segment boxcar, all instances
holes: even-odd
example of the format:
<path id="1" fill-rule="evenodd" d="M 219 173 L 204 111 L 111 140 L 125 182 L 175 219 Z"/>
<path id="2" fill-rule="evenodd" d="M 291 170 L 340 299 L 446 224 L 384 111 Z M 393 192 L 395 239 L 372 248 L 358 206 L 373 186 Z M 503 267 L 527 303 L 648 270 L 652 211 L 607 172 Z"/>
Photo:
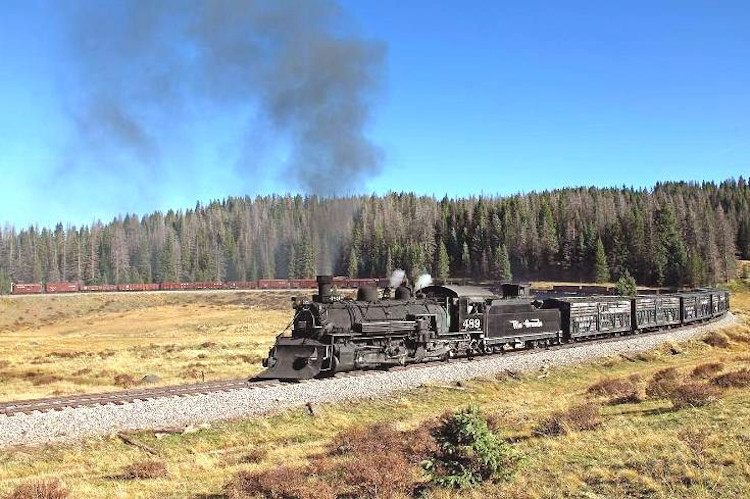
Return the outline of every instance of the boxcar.
<path id="1" fill-rule="evenodd" d="M 225 289 L 257 289 L 257 281 L 228 281 L 225 285 Z"/>
<path id="2" fill-rule="evenodd" d="M 288 281 L 290 289 L 308 289 L 315 288 L 316 284 L 315 280 L 307 279 L 289 279 Z"/>
<path id="3" fill-rule="evenodd" d="M 259 279 L 258 282 L 258 289 L 287 289 L 289 286 L 289 281 L 285 279 Z"/>
<path id="4" fill-rule="evenodd" d="M 41 294 L 44 290 L 42 284 L 36 283 L 31 284 L 19 283 L 13 283 L 11 289 L 11 294 L 17 295 L 26 294 Z"/>
<path id="5" fill-rule="evenodd" d="M 681 322 L 685 324 L 708 319 L 712 317 L 711 310 L 711 292 L 697 291 L 699 292 L 685 293 L 679 295 L 681 306 Z"/>
<path id="6" fill-rule="evenodd" d="M 77 283 L 67 282 L 57 282 L 55 283 L 48 283 L 45 288 L 46 293 L 73 293 L 78 291 L 79 287 Z"/>

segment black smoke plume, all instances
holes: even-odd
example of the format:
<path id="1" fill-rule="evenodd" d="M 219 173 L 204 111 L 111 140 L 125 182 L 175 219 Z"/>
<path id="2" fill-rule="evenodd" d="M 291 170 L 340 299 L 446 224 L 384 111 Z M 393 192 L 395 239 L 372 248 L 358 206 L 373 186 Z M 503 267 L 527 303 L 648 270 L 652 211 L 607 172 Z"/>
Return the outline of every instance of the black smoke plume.
<path id="1" fill-rule="evenodd" d="M 385 56 L 384 47 L 359 35 L 336 2 L 325 0 L 138 0 L 124 1 L 98 0 L 74 3 L 63 13 L 67 22 L 68 55 L 73 70 L 67 89 L 69 112 L 75 123 L 74 151 L 86 150 L 99 172 L 123 163 L 131 180 L 157 183 L 164 174 L 165 156 L 179 147 L 182 140 L 201 140 L 189 127 L 197 121 L 209 129 L 214 121 L 235 134 L 222 144 L 227 160 L 248 176 L 267 173 L 263 152 L 269 142 L 285 152 L 276 173 L 293 187 L 309 192 L 325 194 L 350 192 L 379 171 L 382 153 L 366 136 L 373 101 L 377 98 Z M 77 161 L 66 161 L 66 169 Z"/>

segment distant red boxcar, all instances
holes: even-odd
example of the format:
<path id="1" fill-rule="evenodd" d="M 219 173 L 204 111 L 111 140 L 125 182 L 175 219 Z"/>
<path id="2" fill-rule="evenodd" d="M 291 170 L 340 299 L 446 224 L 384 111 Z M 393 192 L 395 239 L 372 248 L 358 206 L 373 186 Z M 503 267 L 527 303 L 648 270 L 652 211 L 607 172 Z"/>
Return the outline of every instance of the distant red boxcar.
<path id="1" fill-rule="evenodd" d="M 55 283 L 47 283 L 46 288 L 45 286 L 46 293 L 73 293 L 79 291 L 79 286 L 77 283 L 67 282 L 59 282 Z"/>
<path id="2" fill-rule="evenodd" d="M 289 286 L 289 281 L 284 279 L 259 279 L 258 282 L 258 289 L 287 289 Z"/>
<path id="3" fill-rule="evenodd" d="M 159 290 L 159 284 L 152 284 L 134 283 L 129 284 L 121 284 L 117 285 L 117 291 L 154 291 Z"/>
<path id="4" fill-rule="evenodd" d="M 79 287 L 79 291 L 84 292 L 110 292 L 117 291 L 117 285 L 111 284 L 102 284 L 100 285 L 83 285 Z"/>
<path id="5" fill-rule="evenodd" d="M 317 288 L 317 283 L 315 279 L 295 279 L 290 281 L 290 286 L 296 289 L 312 289 Z"/>
<path id="6" fill-rule="evenodd" d="M 335 277 L 334 276 L 332 286 L 338 288 L 344 288 L 348 287 L 347 280 L 349 280 L 345 277 Z"/>
<path id="7" fill-rule="evenodd" d="M 38 283 L 34 284 L 13 283 L 11 293 L 15 295 L 30 294 L 38 294 L 43 292 L 43 285 Z"/>
<path id="8" fill-rule="evenodd" d="M 257 289 L 257 281 L 229 281 L 224 284 L 226 289 Z"/>
<path id="9" fill-rule="evenodd" d="M 194 287 L 193 289 L 205 290 L 206 289 L 223 289 L 224 285 L 224 283 L 220 282 L 196 282 L 198 283 L 194 283 Z"/>

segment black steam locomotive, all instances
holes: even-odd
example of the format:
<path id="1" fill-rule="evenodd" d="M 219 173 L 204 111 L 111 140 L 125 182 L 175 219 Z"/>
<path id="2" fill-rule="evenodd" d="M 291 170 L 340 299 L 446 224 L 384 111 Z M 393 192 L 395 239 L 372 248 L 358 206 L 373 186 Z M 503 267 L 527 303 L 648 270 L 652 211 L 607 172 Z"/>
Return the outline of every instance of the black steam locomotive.
<path id="1" fill-rule="evenodd" d="M 318 292 L 311 301 L 295 299 L 291 336 L 279 335 L 263 364 L 267 369 L 259 375 L 258 379 L 301 380 L 353 370 L 379 368 L 500 352 L 516 349 L 538 347 L 684 325 L 721 316 L 729 310 L 729 293 L 722 290 L 699 290 L 681 294 L 628 297 L 603 296 L 595 297 L 559 297 L 539 301 L 527 296 L 527 287 L 506 283 L 498 295 L 482 288 L 466 286 L 428 286 L 415 293 L 404 284 L 393 290 L 384 290 L 382 296 L 376 288 L 366 287 L 358 289 L 356 300 L 342 299 L 332 293 L 330 276 L 318 276 Z"/>

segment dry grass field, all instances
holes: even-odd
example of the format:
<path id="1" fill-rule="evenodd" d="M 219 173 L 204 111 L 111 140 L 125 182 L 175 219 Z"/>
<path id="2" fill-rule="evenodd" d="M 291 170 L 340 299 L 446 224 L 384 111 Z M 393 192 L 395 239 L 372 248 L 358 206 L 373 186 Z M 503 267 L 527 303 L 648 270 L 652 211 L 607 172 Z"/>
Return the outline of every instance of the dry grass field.
<path id="1" fill-rule="evenodd" d="M 262 369 L 261 363 L 276 335 L 285 328 L 290 318 L 290 300 L 293 292 L 199 292 L 24 296 L 18 297 L 0 297 L 0 400 L 31 398 L 53 395 L 115 390 L 135 386 L 144 376 L 152 375 L 160 377 L 158 384 L 179 384 L 224 378 L 239 378 L 256 373 Z"/>
<path id="2" fill-rule="evenodd" d="M 467 382 L 459 386 L 429 386 L 383 399 L 342 406 L 320 406 L 312 417 L 303 408 L 278 415 L 220 424 L 191 434 L 158 437 L 148 431 L 131 437 L 158 452 L 154 457 L 115 438 L 93 440 L 75 445 L 16 450 L 0 453 L 0 495 L 16 493 L 15 498 L 35 497 L 33 487 L 56 487 L 59 492 L 37 497 L 250 498 L 243 490 L 260 490 L 262 495 L 280 497 L 335 497 L 316 477 L 325 476 L 358 492 L 350 497 L 388 497 L 397 483 L 418 484 L 424 480 L 418 460 L 382 462 L 383 454 L 353 454 L 341 449 L 352 443 L 351 435 L 382 435 L 379 424 L 388 423 L 398 432 L 424 431 L 444 411 L 474 404 L 489 418 L 494 428 L 526 456 L 515 479 L 507 483 L 488 484 L 469 490 L 427 489 L 425 497 L 598 498 L 623 497 L 683 498 L 750 497 L 750 374 L 743 374 L 750 366 L 750 293 L 734 294 L 732 305 L 740 324 L 686 343 L 664 346 L 631 358 L 616 357 L 581 366 Z M 246 304 L 215 304 L 201 309 L 197 301 L 184 308 L 204 311 L 200 322 L 219 339 L 226 327 L 226 342 L 232 346 L 253 329 L 241 318 L 253 314 Z M 173 334 L 191 336 L 188 346 L 211 340 L 187 334 L 182 321 Z M 182 304 L 162 304 L 143 307 L 165 307 L 173 317 Z M 131 306 L 127 311 L 112 310 L 95 313 L 128 315 L 137 311 Z M 213 307 L 226 307 L 236 319 L 225 318 Z M 671 386 L 688 387 L 692 390 L 666 390 Z M 158 341 L 177 343 L 170 335 Z M 398 487 L 393 498 L 405 495 Z M 287 312 L 279 310 L 279 322 Z M 196 347 L 191 355 L 204 351 Z"/>

